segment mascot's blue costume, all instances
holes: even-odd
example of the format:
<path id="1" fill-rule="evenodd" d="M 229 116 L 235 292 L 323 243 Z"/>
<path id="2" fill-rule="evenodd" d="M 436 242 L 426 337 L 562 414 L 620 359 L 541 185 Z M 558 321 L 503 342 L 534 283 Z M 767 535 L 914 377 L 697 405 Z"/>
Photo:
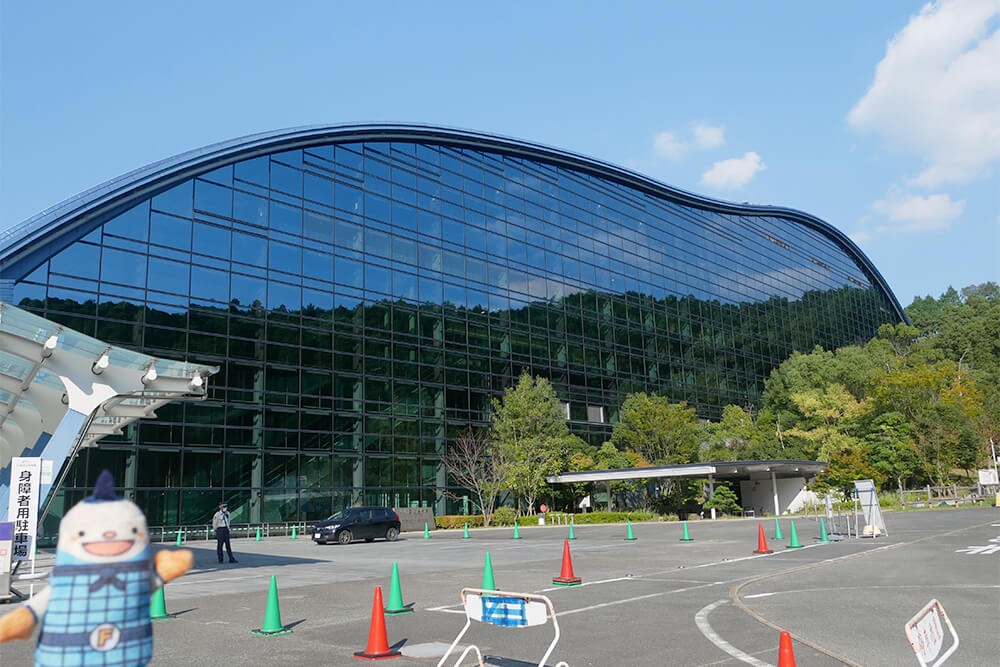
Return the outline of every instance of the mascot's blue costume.
<path id="1" fill-rule="evenodd" d="M 151 593 L 164 583 L 186 572 L 194 560 L 189 550 L 161 551 L 152 559 L 145 517 L 134 504 L 115 495 L 114 482 L 110 472 L 103 471 L 97 481 L 93 494 L 72 508 L 61 521 L 55 562 L 48 588 L 25 605 L 0 619 L 0 640 L 27 637 L 40 619 L 41 626 L 34 664 L 39 667 L 64 667 L 90 665 L 133 667 L 146 665 L 152 657 L 153 641 L 149 610 Z"/>

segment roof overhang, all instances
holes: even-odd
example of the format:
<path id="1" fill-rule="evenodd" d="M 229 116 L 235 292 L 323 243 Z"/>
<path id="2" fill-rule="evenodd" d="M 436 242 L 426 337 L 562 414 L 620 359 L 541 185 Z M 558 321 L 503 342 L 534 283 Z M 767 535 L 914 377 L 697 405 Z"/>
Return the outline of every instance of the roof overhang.
<path id="1" fill-rule="evenodd" d="M 201 400 L 207 395 L 208 377 L 220 370 L 215 367 L 159 358 L 112 345 L 0 301 L 0 470 L 6 469 L 13 457 L 35 455 L 55 430 L 71 406 L 69 393 L 97 380 L 111 388 L 112 396 L 92 410 L 78 438 L 80 446 L 92 445 L 107 435 L 120 433 L 130 423 L 141 418 L 154 418 L 157 408 L 176 400 Z M 54 473 L 64 462 L 54 461 Z"/>
<path id="2" fill-rule="evenodd" d="M 661 466 L 593 471 L 569 472 L 547 477 L 548 483 L 577 483 L 642 479 L 673 478 L 694 479 L 712 477 L 718 479 L 769 479 L 772 475 L 776 478 L 812 478 L 827 468 L 827 463 L 812 461 L 780 460 L 757 461 L 713 462 L 707 463 Z"/>

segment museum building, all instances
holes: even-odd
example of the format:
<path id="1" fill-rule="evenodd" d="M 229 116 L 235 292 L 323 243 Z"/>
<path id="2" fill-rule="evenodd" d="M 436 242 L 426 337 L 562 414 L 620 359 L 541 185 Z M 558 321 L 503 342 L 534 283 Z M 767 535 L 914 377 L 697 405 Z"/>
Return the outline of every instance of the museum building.
<path id="1" fill-rule="evenodd" d="M 631 171 L 576 154 L 488 134 L 424 126 L 380 124 L 299 128 L 256 135 L 195 150 L 130 172 L 0 232 L 0 300 L 118 348 L 218 369 L 204 400 L 171 403 L 83 446 L 66 464 L 54 513 L 88 493 L 99 470 L 110 469 L 155 525 L 204 524 L 224 497 L 238 523 L 308 521 L 353 503 L 434 507 L 438 514 L 458 511 L 441 461 L 450 439 L 467 428 L 488 425 L 491 403 L 524 372 L 548 378 L 564 405 L 571 430 L 597 446 L 607 438 L 626 394 L 642 391 L 689 403 L 703 419 L 717 418 L 726 404 L 756 404 L 769 373 L 792 353 L 867 341 L 882 324 L 905 321 L 902 308 L 875 267 L 846 235 L 813 215 L 782 207 L 727 203 L 679 190 Z"/>

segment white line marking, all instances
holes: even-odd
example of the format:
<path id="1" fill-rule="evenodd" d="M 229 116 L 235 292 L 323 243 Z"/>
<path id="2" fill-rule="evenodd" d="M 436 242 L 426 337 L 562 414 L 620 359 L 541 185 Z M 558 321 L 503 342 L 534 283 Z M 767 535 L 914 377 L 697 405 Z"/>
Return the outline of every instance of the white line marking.
<path id="1" fill-rule="evenodd" d="M 746 577 L 741 577 L 732 580 L 707 583 L 699 585 L 665 591 L 619 600 L 612 601 L 575 609 L 557 612 L 556 616 L 570 615 L 607 607 L 668 595 L 682 593 L 705 588 L 733 583 Z"/>
<path id="2" fill-rule="evenodd" d="M 733 657 L 741 661 L 756 667 L 774 667 L 769 663 L 764 662 L 736 648 L 723 639 L 716 633 L 708 622 L 707 617 L 714 609 L 721 605 L 725 604 L 729 601 L 724 599 L 710 604 L 700 610 L 695 617 L 695 621 L 699 629 L 706 638 L 718 647 Z"/>
<path id="3" fill-rule="evenodd" d="M 635 580 L 637 577 L 628 576 L 617 578 L 587 582 L 583 582 L 580 586 L 596 585 L 624 581 Z M 538 593 L 542 593 L 560 590 L 565 590 L 565 587 L 553 586 L 553 587 L 541 589 L 534 592 Z"/>
<path id="4" fill-rule="evenodd" d="M 742 596 L 746 599 L 750 599 L 768 597 L 777 594 L 772 592 L 770 593 L 765 593 L 750 595 Z"/>

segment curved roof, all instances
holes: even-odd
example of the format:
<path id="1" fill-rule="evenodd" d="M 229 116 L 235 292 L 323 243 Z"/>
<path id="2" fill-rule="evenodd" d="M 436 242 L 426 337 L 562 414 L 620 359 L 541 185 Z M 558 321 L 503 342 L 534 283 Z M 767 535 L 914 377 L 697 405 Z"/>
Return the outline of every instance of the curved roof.
<path id="1" fill-rule="evenodd" d="M 881 289 L 901 320 L 906 321 L 905 313 L 885 280 L 864 253 L 843 233 L 823 220 L 802 211 L 778 206 L 739 204 L 712 199 L 663 184 L 639 173 L 592 158 L 534 143 L 477 132 L 432 126 L 382 123 L 366 124 L 309 126 L 262 133 L 214 144 L 153 163 L 101 184 L 44 211 L 13 227 L 0 231 L 0 279 L 20 279 L 50 256 L 84 235 L 98 225 L 139 203 L 184 181 L 226 165 L 267 154 L 339 142 L 386 141 L 424 142 L 501 153 L 555 165 L 598 176 L 680 204 L 727 214 L 773 216 L 792 221 L 817 231 L 831 240 L 857 261 L 873 285 Z"/>

